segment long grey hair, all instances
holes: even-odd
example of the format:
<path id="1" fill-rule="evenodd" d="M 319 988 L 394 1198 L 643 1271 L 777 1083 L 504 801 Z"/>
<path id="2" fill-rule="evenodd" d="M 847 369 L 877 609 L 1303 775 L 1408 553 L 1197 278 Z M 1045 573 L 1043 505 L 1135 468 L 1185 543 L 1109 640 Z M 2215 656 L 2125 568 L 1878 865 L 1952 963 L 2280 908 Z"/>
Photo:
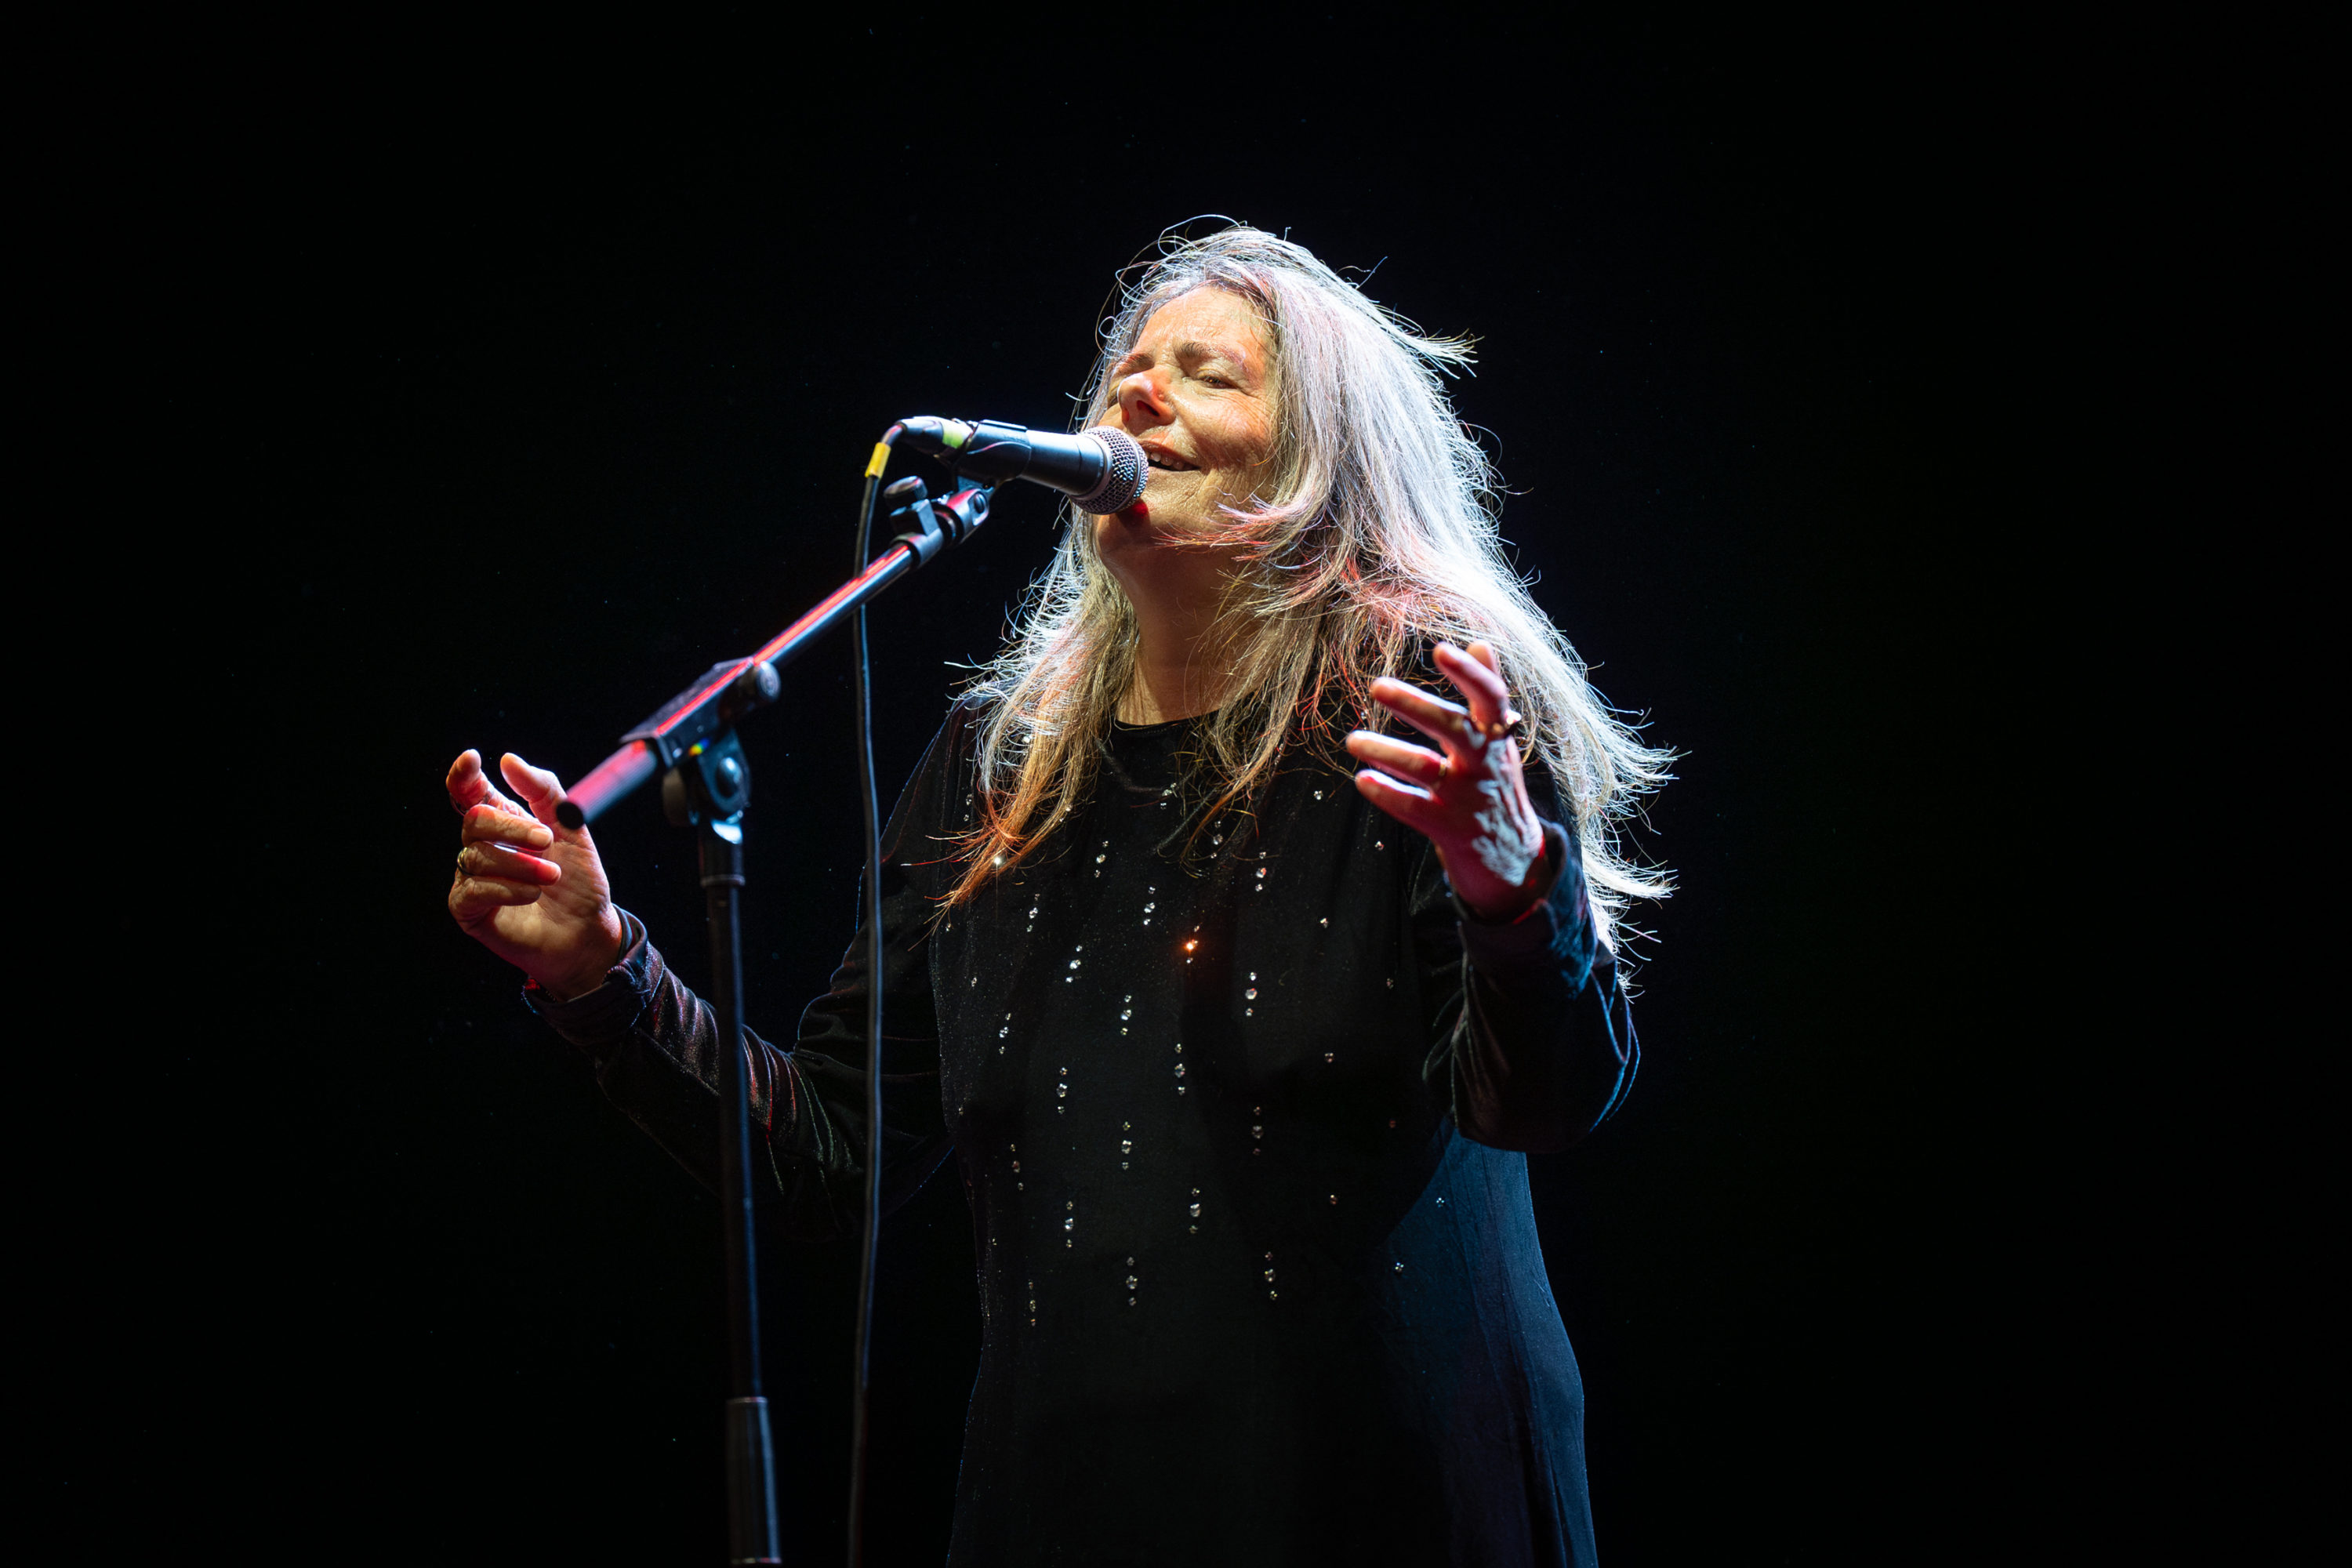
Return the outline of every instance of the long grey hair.
<path id="1" fill-rule="evenodd" d="M 1236 562 L 1212 641 L 1227 665 L 1226 701 L 1201 724 L 1200 752 L 1217 798 L 1202 822 L 1233 801 L 1247 805 L 1286 752 L 1302 745 L 1353 771 L 1338 744 L 1341 724 L 1391 728 L 1367 689 L 1377 676 L 1431 679 L 1425 649 L 1435 640 L 1490 642 L 1527 727 L 1521 746 L 1547 767 L 1580 852 L 1602 941 L 1616 948 L 1619 919 L 1631 900 L 1665 895 L 1666 878 L 1627 858 L 1620 825 L 1664 780 L 1672 753 L 1644 744 L 1591 689 L 1576 651 L 1538 608 L 1504 556 L 1497 533 L 1498 481 L 1483 450 L 1454 415 L 1441 378 L 1470 363 L 1468 341 L 1430 337 L 1365 296 L 1301 246 L 1242 225 L 1196 238 L 1163 236 L 1156 258 L 1122 277 L 1078 427 L 1103 423 L 1117 395 L 1111 374 L 1158 308 L 1200 287 L 1228 290 L 1257 307 L 1270 346 L 1278 441 L 1259 491 L 1197 544 L 1233 552 Z M 963 846 L 967 868 L 950 903 L 961 903 L 1036 849 L 1090 795 L 1105 734 L 1134 675 L 1138 632 L 1133 607 L 1095 549 L 1092 521 L 1072 507 L 1054 563 L 1030 591 L 1004 648 L 979 670 L 966 695 L 981 711 L 976 761 L 982 818 Z"/>

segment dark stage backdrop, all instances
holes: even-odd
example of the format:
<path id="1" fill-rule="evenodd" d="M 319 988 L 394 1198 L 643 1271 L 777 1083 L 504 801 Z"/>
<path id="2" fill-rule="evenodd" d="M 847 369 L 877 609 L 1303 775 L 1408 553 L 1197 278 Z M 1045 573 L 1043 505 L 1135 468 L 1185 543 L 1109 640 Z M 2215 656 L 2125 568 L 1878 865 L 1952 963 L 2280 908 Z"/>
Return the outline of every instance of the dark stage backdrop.
<path id="1" fill-rule="evenodd" d="M 146 385 L 206 530 L 167 592 L 207 714 L 182 754 L 213 795 L 175 845 L 187 903 L 168 943 L 191 970 L 133 1032 L 137 1289 L 91 1310 L 151 1400 L 85 1417 L 51 1458 L 57 1491 L 98 1540 L 143 1516 L 248 1561 L 710 1563 L 720 1557 L 721 1268 L 714 1203 L 627 1123 L 442 909 L 456 829 L 439 780 L 460 748 L 510 749 L 573 777 L 689 676 L 782 626 L 845 573 L 860 464 L 891 418 L 928 411 L 1064 426 L 1113 272 L 1172 222 L 1215 211 L 1290 234 L 1431 330 L 1481 337 L 1480 371 L 1457 390 L 1511 484 L 1504 532 L 1608 695 L 1685 755 L 1641 842 L 1680 878 L 1641 973 L 1644 1072 L 1623 1113 L 1580 1149 L 1533 1162 L 1549 1268 L 1585 1374 L 1598 1541 L 1612 1563 L 1918 1561 L 1956 1550 L 1982 1505 L 1969 1436 L 1989 1412 L 1964 1192 L 2000 1154 L 1991 1066 L 1963 1026 L 1992 958 L 1961 937 L 1950 882 L 2000 876 L 1948 807 L 1957 623 L 1979 570 L 1966 476 L 1990 435 L 1973 389 L 2000 349 L 1979 180 L 2010 110 L 1937 44 L 1769 31 L 1380 34 L 1318 16 L 1217 50 L 1192 33 L 1105 43 L 1134 68 L 1058 75 L 1008 51 L 972 56 L 911 24 L 815 41 L 709 36 L 698 80 L 380 85 L 234 91 L 114 132 L 157 255 L 130 307 L 172 327 Z M 857 837 L 845 658 L 837 646 L 787 671 L 788 698 L 754 725 L 748 978 L 754 1026 L 787 1035 L 850 934 Z M 887 1226 L 881 1257 L 873 1562 L 939 1560 L 978 1336 L 964 1198 L 942 1179 Z M 1045 496 L 1008 489 L 990 527 L 877 610 L 879 769 L 895 790 L 1054 542 Z M 797 1561 L 839 1555 L 854 1248 L 771 1252 L 769 1340 Z M 646 796 L 598 829 L 618 894 L 689 979 L 708 973 L 691 847 Z M 126 1443 L 142 1458 L 137 1487 L 109 1470 Z"/>

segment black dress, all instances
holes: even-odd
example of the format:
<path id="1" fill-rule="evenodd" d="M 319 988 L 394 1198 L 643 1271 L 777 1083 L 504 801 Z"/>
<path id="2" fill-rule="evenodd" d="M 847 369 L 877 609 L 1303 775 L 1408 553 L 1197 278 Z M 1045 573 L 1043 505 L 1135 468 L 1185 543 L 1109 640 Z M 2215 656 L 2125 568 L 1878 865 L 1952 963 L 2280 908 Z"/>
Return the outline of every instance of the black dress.
<path id="1" fill-rule="evenodd" d="M 985 1338 L 965 1436 L 950 1561 L 957 1563 L 1590 1563 L 1594 1558 L 1582 1447 L 1581 1383 L 1540 1258 L 1522 1151 L 1564 1147 L 1612 1111 L 1633 1079 L 1637 1047 L 1613 964 L 1596 948 L 1580 872 L 1558 826 L 1546 827 L 1559 875 L 1549 900 L 1513 925 L 1481 925 L 1451 898 L 1428 841 L 1363 802 L 1341 762 L 1296 757 L 1256 805 L 1208 822 L 1186 849 L 1195 807 L 1180 788 L 1191 723 L 1114 730 L 1094 800 L 1041 854 L 963 910 L 939 912 L 954 871 L 950 841 L 971 821 L 971 713 L 955 710 L 908 787 L 886 831 L 886 1203 L 902 1201 L 952 1153 L 973 1212 Z M 803 1021 L 795 1051 L 753 1045 L 754 1159 L 778 1224 L 801 1236 L 856 1235 L 862 1186 L 865 975 L 862 939 Z M 594 1057 L 606 1092 L 700 1178 L 716 1185 L 716 1035 L 711 1016 L 639 937 L 599 992 L 539 1011 Z"/>

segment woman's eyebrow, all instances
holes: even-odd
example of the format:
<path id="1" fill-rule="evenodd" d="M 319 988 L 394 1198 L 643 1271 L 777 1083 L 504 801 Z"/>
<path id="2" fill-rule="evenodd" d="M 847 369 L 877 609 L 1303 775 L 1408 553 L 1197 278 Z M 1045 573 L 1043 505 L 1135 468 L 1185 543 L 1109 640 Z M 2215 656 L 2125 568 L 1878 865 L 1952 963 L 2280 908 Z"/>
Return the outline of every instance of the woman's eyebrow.
<path id="1" fill-rule="evenodd" d="M 1246 352 L 1228 344 L 1192 340 L 1175 344 L 1174 354 L 1180 363 L 1190 365 L 1211 360 L 1221 360 L 1246 372 L 1253 368 Z"/>

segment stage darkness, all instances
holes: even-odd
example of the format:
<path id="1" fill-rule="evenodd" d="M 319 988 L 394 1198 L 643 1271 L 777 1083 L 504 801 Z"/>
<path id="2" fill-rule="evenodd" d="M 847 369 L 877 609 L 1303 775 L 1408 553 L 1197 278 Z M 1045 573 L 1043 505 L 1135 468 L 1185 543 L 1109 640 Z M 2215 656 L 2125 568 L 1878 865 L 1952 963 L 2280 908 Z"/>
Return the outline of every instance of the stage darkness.
<path id="1" fill-rule="evenodd" d="M 1947 1316 L 1963 1248 L 1948 1193 L 1967 1058 L 1950 990 L 1990 960 L 1956 949 L 1935 883 L 1966 846 L 1935 780 L 1951 605 L 1972 566 L 1947 416 L 1982 343 L 1951 82 L 1908 54 L 1774 36 L 1390 38 L 1360 79 L 1313 23 L 1258 66 L 1088 89 L 854 29 L 782 91 L 710 37 L 711 81 L 658 92 L 263 89 L 125 132 L 160 260 L 136 309 L 169 331 L 151 384 L 208 544 L 159 598 L 184 618 L 206 713 L 179 742 L 217 798 L 184 819 L 180 978 L 132 1044 L 142 1267 L 111 1305 L 143 1405 L 133 1440 L 86 1412 L 53 1464 L 84 1529 L 145 1516 L 242 1562 L 712 1563 L 721 1554 L 719 1251 L 714 1204 L 599 1096 L 582 1060 L 521 1008 L 515 976 L 455 931 L 441 907 L 457 840 L 440 775 L 468 744 L 579 773 L 688 677 L 779 628 L 846 573 L 860 465 L 892 418 L 927 411 L 1063 426 L 1113 271 L 1169 223 L 1214 211 L 1292 235 L 1430 330 L 1480 337 L 1480 370 L 1457 393 L 1509 482 L 1504 532 L 1607 694 L 1685 756 L 1639 842 L 1680 878 L 1640 974 L 1643 1071 L 1624 1111 L 1581 1149 L 1533 1162 L 1552 1282 L 1585 1373 L 1596 1530 L 1611 1563 L 1924 1560 L 1956 1539 L 1946 1434 L 1977 1394 Z M 746 904 L 751 1022 L 786 1036 L 850 935 L 857 829 L 845 659 L 836 647 L 786 672 L 787 699 L 745 731 L 756 777 Z M 979 1331 L 964 1198 L 950 1172 L 886 1227 L 877 1358 L 874 1563 L 939 1561 Z M 875 619 L 879 771 L 894 791 L 1054 541 L 1043 494 L 1007 489 L 985 531 L 879 604 Z M 795 1562 L 838 1560 L 854 1247 L 768 1252 L 769 1349 Z M 708 975 L 690 837 L 665 827 L 648 795 L 597 829 L 617 894 L 693 984 Z M 162 1479 L 131 1487 L 101 1458 L 127 1439 Z"/>

